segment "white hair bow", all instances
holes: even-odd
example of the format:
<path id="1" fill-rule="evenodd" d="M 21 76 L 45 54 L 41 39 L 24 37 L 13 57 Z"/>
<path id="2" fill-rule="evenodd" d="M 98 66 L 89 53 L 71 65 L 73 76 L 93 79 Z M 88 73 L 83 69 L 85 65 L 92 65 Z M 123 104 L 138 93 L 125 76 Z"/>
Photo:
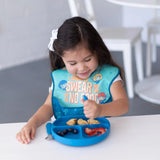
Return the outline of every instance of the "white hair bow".
<path id="1" fill-rule="evenodd" d="M 50 41 L 48 45 L 48 49 L 52 51 L 54 51 L 53 44 L 54 40 L 58 38 L 57 37 L 58 29 L 54 29 L 56 30 L 52 30 L 52 37 L 51 35 Z"/>

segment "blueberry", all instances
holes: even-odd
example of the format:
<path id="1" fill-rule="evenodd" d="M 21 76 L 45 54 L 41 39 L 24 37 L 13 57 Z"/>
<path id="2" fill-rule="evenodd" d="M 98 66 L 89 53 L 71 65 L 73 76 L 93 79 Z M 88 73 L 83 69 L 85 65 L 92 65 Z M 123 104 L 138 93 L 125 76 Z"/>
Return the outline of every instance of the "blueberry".
<path id="1" fill-rule="evenodd" d="M 63 138 L 64 134 L 62 131 L 60 135 L 61 136 L 62 136 Z"/>
<path id="2" fill-rule="evenodd" d="M 58 131 L 57 134 L 63 137 L 64 135 L 64 133 L 60 131 Z"/>
<path id="3" fill-rule="evenodd" d="M 57 134 L 60 135 L 61 135 L 61 131 L 58 131 Z"/>
<path id="4" fill-rule="evenodd" d="M 77 129 L 73 129 L 72 133 L 73 132 L 75 134 L 79 133 L 78 132 L 78 130 Z"/>
<path id="5" fill-rule="evenodd" d="M 64 135 L 68 133 L 68 130 L 66 129 L 64 129 L 63 132 Z"/>
<path id="6" fill-rule="evenodd" d="M 71 132 L 73 131 L 73 128 L 68 128 L 68 131 Z"/>

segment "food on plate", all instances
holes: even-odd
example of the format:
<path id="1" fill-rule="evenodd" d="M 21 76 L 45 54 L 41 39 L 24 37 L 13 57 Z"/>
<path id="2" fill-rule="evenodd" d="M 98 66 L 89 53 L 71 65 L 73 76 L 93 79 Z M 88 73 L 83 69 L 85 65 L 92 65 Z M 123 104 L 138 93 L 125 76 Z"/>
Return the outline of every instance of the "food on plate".
<path id="1" fill-rule="evenodd" d="M 73 132 L 71 133 L 77 134 L 78 132 L 78 130 L 74 128 L 68 128 L 68 132 Z"/>
<path id="2" fill-rule="evenodd" d="M 84 130 L 84 131 L 88 136 L 92 136 L 97 135 L 98 136 L 106 132 L 107 129 L 106 129 L 102 127 L 96 128 L 92 128 L 94 129 L 88 128 L 86 127 Z"/>
<path id="3" fill-rule="evenodd" d="M 58 135 L 63 137 L 64 135 L 63 130 L 62 132 L 60 131 L 57 132 Z"/>
<path id="4" fill-rule="evenodd" d="M 74 118 L 69 120 L 65 123 L 68 125 L 75 125 L 77 121 L 77 120 L 78 119 Z"/>
<path id="5" fill-rule="evenodd" d="M 68 132 L 73 132 L 71 133 L 77 134 L 78 133 L 78 129 L 72 128 L 67 128 L 69 129 L 65 129 L 62 131 L 57 131 L 57 134 L 60 136 L 64 137 Z"/>
<path id="6" fill-rule="evenodd" d="M 68 128 L 68 131 L 71 132 L 73 131 L 73 128 Z"/>
<path id="7" fill-rule="evenodd" d="M 101 123 L 97 120 L 93 119 L 89 119 L 87 120 L 88 124 L 98 124 Z"/>
<path id="8" fill-rule="evenodd" d="M 71 126 L 72 125 L 77 125 L 75 124 L 81 125 L 94 124 L 99 124 L 100 122 L 98 120 L 92 119 L 85 120 L 81 118 L 77 120 L 76 118 L 73 118 L 69 120 L 66 122 L 66 124 Z"/>
<path id="9" fill-rule="evenodd" d="M 93 131 L 91 128 L 87 128 L 86 126 L 85 130 L 84 130 L 87 135 L 91 134 Z"/>
<path id="10" fill-rule="evenodd" d="M 77 129 L 73 129 L 72 133 L 77 134 L 78 132 L 78 130 Z"/>
<path id="11" fill-rule="evenodd" d="M 84 125 L 88 124 L 88 122 L 82 119 L 78 119 L 77 124 L 80 125 Z"/>
<path id="12" fill-rule="evenodd" d="M 64 135 L 68 133 L 68 130 L 66 129 L 64 129 L 63 132 Z"/>

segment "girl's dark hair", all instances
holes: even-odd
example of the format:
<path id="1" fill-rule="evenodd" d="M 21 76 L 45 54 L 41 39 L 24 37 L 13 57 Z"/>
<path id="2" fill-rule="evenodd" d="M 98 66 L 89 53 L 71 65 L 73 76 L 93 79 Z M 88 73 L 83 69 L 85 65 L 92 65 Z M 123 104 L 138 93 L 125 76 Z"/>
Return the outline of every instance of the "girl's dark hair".
<path id="1" fill-rule="evenodd" d="M 114 62 L 108 49 L 104 43 L 102 39 L 96 30 L 86 19 L 79 17 L 75 17 L 65 20 L 58 30 L 57 39 L 56 38 L 53 44 L 54 51 L 49 51 L 50 60 L 51 70 L 53 71 L 64 67 L 65 66 L 63 61 L 61 57 L 64 53 L 64 51 L 71 49 L 72 49 L 78 45 L 79 44 L 84 43 L 88 48 L 91 52 L 91 53 L 95 53 L 97 56 L 99 65 L 101 66 L 104 64 L 110 64 L 110 65 L 118 67 L 120 70 L 120 74 L 123 80 L 124 80 L 124 76 L 122 68 L 119 66 Z"/>

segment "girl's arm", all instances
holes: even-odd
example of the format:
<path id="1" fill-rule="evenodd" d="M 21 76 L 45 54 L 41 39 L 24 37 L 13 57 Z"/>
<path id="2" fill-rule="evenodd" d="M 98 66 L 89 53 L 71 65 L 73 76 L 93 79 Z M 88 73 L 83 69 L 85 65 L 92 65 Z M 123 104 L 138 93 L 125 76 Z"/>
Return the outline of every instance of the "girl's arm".
<path id="1" fill-rule="evenodd" d="M 98 104 L 94 101 L 91 100 L 83 101 L 84 105 L 84 113 L 86 117 L 91 118 L 101 117 L 110 116 L 119 116 L 124 114 L 127 113 L 129 108 L 129 104 L 127 96 L 120 80 L 115 82 L 111 85 L 110 91 L 112 96 L 113 101 L 109 103 L 102 104 Z"/>
<path id="2" fill-rule="evenodd" d="M 33 123 L 36 125 L 36 129 L 38 127 L 50 119 L 53 115 L 53 111 L 51 101 L 52 90 L 51 90 L 43 105 L 39 108 L 35 114 L 29 119 L 28 123 Z"/>
<path id="3" fill-rule="evenodd" d="M 33 116 L 29 119 L 27 123 L 16 136 L 17 140 L 21 142 L 22 143 L 26 143 L 26 144 L 30 143 L 31 140 L 34 139 L 36 131 L 37 128 L 42 124 L 49 120 L 53 115 L 53 111 L 52 107 L 51 100 L 52 91 L 51 91 L 46 99 L 45 103 L 41 106 Z"/>
<path id="4" fill-rule="evenodd" d="M 124 89 L 121 81 L 120 80 L 115 82 L 111 85 L 110 91 L 112 96 L 113 101 L 109 103 L 104 104 L 100 104 L 100 117 L 107 116 L 119 116 L 124 114 L 128 112 L 129 107 L 129 103 L 128 98 Z"/>

